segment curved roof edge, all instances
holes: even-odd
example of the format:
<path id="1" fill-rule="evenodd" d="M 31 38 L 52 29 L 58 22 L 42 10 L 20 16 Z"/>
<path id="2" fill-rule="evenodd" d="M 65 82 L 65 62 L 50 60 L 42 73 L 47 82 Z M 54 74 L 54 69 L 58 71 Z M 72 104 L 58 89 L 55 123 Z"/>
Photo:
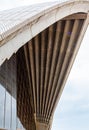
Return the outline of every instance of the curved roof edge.
<path id="1" fill-rule="evenodd" d="M 75 13 L 84 12 L 82 13 L 87 13 L 87 16 L 88 20 L 87 25 L 89 22 L 89 14 L 88 16 L 89 8 L 89 0 L 71 0 L 73 1 L 69 1 L 61 3 L 59 2 L 53 3 L 48 6 L 48 4 L 39 4 L 36 6 L 35 4 L 31 9 L 31 6 L 27 7 L 20 8 L 16 9 L 18 10 L 14 9 L 6 11 L 2 11 L 0 14 L 0 47 L 0 65 L 6 60 L 4 59 L 9 59 L 12 55 L 14 53 L 22 46 L 30 40 L 35 36 L 51 25 L 59 20 L 60 20 L 65 17 Z"/>

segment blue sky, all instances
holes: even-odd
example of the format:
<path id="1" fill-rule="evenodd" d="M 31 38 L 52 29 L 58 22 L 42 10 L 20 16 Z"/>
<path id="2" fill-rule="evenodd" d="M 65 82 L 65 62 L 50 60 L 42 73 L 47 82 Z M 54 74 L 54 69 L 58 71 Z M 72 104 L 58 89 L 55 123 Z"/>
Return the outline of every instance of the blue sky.
<path id="1" fill-rule="evenodd" d="M 89 38 L 88 40 L 89 34 L 89 26 L 87 30 L 87 31 L 83 40 L 79 51 L 77 57 L 73 66 L 70 74 L 66 84 L 60 100 L 55 112 L 54 117 L 53 123 L 52 130 L 89 130 L 89 75 Z M 0 0 L 0 10 L 7 9 L 15 7 L 22 5 L 28 5 L 40 2 L 44 2 L 53 1 L 53 0 L 16 0 Z"/>

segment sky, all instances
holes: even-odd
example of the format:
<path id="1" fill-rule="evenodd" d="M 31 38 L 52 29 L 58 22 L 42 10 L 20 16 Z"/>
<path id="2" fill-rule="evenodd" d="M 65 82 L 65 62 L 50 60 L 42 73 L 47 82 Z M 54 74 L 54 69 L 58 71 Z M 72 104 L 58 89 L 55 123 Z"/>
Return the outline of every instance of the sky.
<path id="1" fill-rule="evenodd" d="M 77 56 L 75 61 L 68 79 L 63 92 L 60 100 L 57 107 L 55 112 L 54 117 L 52 128 L 52 130 L 89 130 L 89 75 L 89 39 L 88 41 L 89 33 L 89 26 L 88 28 L 85 35 L 80 48 Z M 0 0 L 0 10 L 3 10 L 20 6 L 26 5 L 30 5 L 36 3 L 53 1 L 55 0 Z"/>

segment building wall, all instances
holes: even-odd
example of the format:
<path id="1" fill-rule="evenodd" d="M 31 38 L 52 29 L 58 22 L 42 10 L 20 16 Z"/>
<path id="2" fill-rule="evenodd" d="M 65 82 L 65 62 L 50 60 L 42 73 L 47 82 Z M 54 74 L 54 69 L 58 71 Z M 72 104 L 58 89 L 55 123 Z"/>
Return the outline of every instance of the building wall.
<path id="1" fill-rule="evenodd" d="M 20 121 L 20 120 L 17 116 L 17 71 L 16 56 L 14 55 L 9 61 L 5 61 L 5 62 L 0 68 L 0 130 L 4 129 L 9 130 L 15 130 L 17 129 L 24 130 L 24 128 Z"/>

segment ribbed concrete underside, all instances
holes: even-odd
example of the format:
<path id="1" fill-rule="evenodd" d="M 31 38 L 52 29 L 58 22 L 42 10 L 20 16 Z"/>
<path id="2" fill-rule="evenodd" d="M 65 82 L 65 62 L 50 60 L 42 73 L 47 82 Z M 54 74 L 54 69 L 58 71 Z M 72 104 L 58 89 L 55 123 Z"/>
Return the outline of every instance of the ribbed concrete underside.
<path id="1" fill-rule="evenodd" d="M 17 72 L 18 80 L 18 114 L 21 119 L 21 120 L 28 130 L 30 130 L 30 128 L 34 130 L 33 126 L 38 122 L 49 125 L 49 127 L 47 127 L 47 130 L 51 129 L 50 128 L 50 122 L 54 112 L 55 106 L 56 108 L 57 101 L 61 92 L 61 88 L 63 83 L 70 63 L 76 47 L 78 39 L 86 17 L 86 14 L 75 14 L 75 15 L 65 18 L 52 25 L 48 28 L 39 34 L 30 41 L 19 50 L 16 55 L 17 55 L 17 66 L 18 74 Z M 27 109 L 24 113 L 24 107 Z M 22 99 L 23 95 L 26 98 Z M 26 101 L 26 106 L 23 105 Z"/>
<path id="2" fill-rule="evenodd" d="M 84 13 L 77 13 L 62 19 L 49 27 L 36 36 L 22 47 L 19 50 L 16 54 L 14 54 L 10 60 L 5 62 L 6 64 L 5 63 L 1 68 L 0 73 L 0 82 L 3 86 L 7 85 L 7 89 L 10 94 L 10 87 L 14 82 L 14 85 L 17 85 L 17 113 L 24 127 L 28 130 L 50 130 L 53 116 L 54 112 L 55 109 L 59 99 L 62 92 L 64 81 L 65 83 L 65 78 L 69 69 L 70 64 L 72 59 L 74 55 L 75 49 L 78 43 L 78 41 L 82 29 L 85 24 L 84 22 L 85 22 L 87 15 Z M 12 70 L 11 71 L 10 66 L 14 65 Z M 11 74 L 11 80 L 7 75 Z M 7 69 L 5 73 L 5 70 L 5 65 L 7 66 Z M 10 69 L 10 73 L 9 72 Z"/>
<path id="3" fill-rule="evenodd" d="M 11 87 L 13 80 L 17 85 L 17 113 L 20 119 L 24 126 L 27 130 L 41 130 L 41 128 L 45 129 L 46 130 L 50 130 L 52 119 L 56 105 L 58 102 L 59 97 L 61 94 L 62 85 L 63 85 L 70 63 L 74 54 L 74 53 L 80 33 L 83 27 L 85 19 L 86 19 L 86 14 L 83 13 L 79 14 L 75 14 L 67 17 L 57 22 L 46 29 L 31 40 L 22 47 L 19 50 L 10 60 L 11 61 L 7 61 L 7 70 L 8 71 L 4 72 L 5 64 L 0 71 L 0 81 L 3 86 L 5 86 L 7 81 L 7 89 L 10 93 L 10 85 Z M 10 70 L 11 72 L 11 79 L 8 78 L 10 66 L 14 65 L 13 64 L 15 65 L 13 69 L 15 70 Z M 7 77 L 4 77 L 5 72 L 7 75 Z"/>

